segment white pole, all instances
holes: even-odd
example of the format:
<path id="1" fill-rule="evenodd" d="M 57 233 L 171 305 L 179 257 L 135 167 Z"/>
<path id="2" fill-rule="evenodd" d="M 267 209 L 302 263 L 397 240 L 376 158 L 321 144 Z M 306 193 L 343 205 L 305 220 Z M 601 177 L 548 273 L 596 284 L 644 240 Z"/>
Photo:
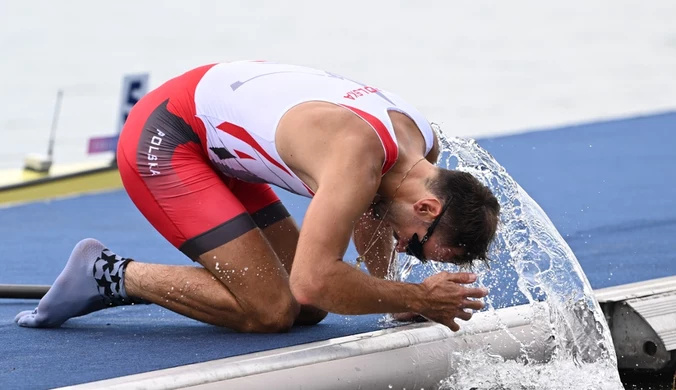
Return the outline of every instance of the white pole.
<path id="1" fill-rule="evenodd" d="M 52 161 L 56 130 L 60 113 L 62 99 L 63 97 L 63 89 L 58 89 L 57 94 L 56 103 L 52 122 L 49 140 L 48 149 L 48 160 Z"/>

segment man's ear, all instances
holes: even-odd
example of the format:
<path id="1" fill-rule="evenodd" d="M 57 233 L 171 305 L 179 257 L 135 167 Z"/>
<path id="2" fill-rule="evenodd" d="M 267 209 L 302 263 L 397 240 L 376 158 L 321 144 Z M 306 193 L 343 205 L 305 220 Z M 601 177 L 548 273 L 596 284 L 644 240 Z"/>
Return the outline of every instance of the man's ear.
<path id="1" fill-rule="evenodd" d="M 431 197 L 429 198 L 424 198 L 417 201 L 413 206 L 415 213 L 421 218 L 427 220 L 432 221 L 438 216 L 441 211 L 443 206 L 441 204 L 438 199 Z"/>

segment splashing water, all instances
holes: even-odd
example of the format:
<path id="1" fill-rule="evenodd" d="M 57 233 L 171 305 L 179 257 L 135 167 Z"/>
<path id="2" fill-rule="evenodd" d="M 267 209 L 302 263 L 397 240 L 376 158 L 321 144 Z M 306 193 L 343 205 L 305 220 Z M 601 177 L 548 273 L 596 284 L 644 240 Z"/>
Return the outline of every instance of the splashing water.
<path id="1" fill-rule="evenodd" d="M 443 390 L 515 390 L 519 389 L 528 390 L 565 390 L 578 389 L 582 390 L 601 389 L 620 389 L 624 388 L 618 382 L 617 373 L 610 369 L 600 369 L 595 365 L 579 365 L 570 359 L 556 359 L 546 364 L 525 364 L 521 362 L 506 360 L 500 356 L 490 354 L 485 351 L 470 351 L 463 353 L 457 353 L 454 358 L 456 370 L 453 376 L 449 378 L 439 387 Z"/>
<path id="2" fill-rule="evenodd" d="M 477 284 L 486 287 L 491 291 L 486 300 L 488 311 L 518 304 L 544 302 L 549 310 L 537 311 L 533 323 L 544 329 L 544 340 L 534 340 L 532 345 L 522 345 L 518 361 L 508 361 L 483 351 L 468 351 L 455 353 L 452 360 L 453 374 L 442 384 L 442 388 L 451 390 L 484 389 L 622 389 L 612 338 L 599 305 L 593 297 L 592 289 L 574 254 L 542 209 L 488 152 L 471 139 L 448 138 L 436 127 L 443 151 L 441 166 L 471 173 L 493 191 L 501 206 L 501 216 L 496 238 L 490 252 L 490 270 L 476 271 L 479 276 Z M 407 281 L 418 261 L 402 254 L 391 271 L 391 277 Z M 448 264 L 430 263 L 432 267 L 419 267 L 429 275 L 441 271 L 458 272 L 458 267 Z M 550 359 L 544 364 L 531 355 L 535 349 L 542 349 L 544 344 L 548 346 Z"/>

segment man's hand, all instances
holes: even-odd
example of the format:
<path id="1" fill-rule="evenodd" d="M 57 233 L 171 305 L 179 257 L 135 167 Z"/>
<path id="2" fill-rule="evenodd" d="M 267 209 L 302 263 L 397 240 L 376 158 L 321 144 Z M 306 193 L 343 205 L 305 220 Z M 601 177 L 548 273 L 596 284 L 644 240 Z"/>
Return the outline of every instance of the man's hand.
<path id="1" fill-rule="evenodd" d="M 486 296 L 488 292 L 485 288 L 466 287 L 461 285 L 476 282 L 476 275 L 469 273 L 456 273 L 442 272 L 426 278 L 422 284 L 427 289 L 427 294 L 425 302 L 420 314 L 429 319 L 447 326 L 454 332 L 459 330 L 459 325 L 454 321 L 457 318 L 467 321 L 472 317 L 472 313 L 464 309 L 479 310 L 484 307 L 483 302 L 469 298 L 482 298 Z"/>

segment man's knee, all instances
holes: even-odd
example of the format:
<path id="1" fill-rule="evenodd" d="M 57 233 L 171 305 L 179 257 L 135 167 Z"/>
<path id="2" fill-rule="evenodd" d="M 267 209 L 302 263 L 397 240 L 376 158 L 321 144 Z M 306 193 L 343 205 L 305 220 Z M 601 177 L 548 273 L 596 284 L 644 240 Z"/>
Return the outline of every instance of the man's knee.
<path id="1" fill-rule="evenodd" d="M 293 325 L 300 311 L 300 306 L 290 293 L 281 295 L 275 302 L 256 302 L 254 308 L 245 312 L 244 325 L 242 331 L 256 333 L 281 333 L 289 331 Z"/>

